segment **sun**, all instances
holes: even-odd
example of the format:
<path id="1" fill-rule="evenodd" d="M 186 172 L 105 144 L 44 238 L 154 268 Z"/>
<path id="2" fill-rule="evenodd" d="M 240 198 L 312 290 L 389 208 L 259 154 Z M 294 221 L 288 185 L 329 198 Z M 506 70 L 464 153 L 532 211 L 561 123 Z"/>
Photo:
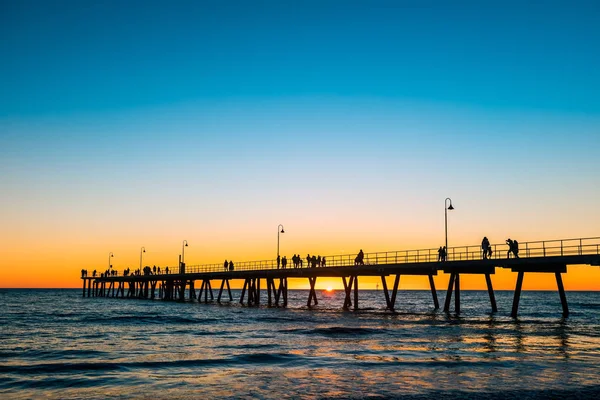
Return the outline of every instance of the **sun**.
<path id="1" fill-rule="evenodd" d="M 328 292 L 332 292 L 333 290 L 333 288 L 329 286 L 329 287 L 326 288 L 327 293 Z"/>

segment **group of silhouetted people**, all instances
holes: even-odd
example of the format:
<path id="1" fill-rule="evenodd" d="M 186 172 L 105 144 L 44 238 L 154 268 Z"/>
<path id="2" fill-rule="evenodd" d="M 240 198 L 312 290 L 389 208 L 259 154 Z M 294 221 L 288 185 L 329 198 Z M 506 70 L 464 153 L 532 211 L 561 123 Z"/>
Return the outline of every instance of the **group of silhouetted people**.
<path id="1" fill-rule="evenodd" d="M 491 259 L 493 254 L 493 250 L 488 238 L 484 236 L 481 243 L 482 259 Z M 510 258 L 512 253 L 514 258 L 519 258 L 518 254 L 519 252 L 519 245 L 517 240 L 513 240 L 509 238 L 506 241 L 506 243 L 509 247 L 507 254 L 507 258 Z M 445 246 L 441 246 L 438 250 L 438 262 L 447 260 L 447 251 Z"/>
<path id="2" fill-rule="evenodd" d="M 326 258 L 319 255 L 313 255 L 307 254 L 307 256 L 305 259 L 307 268 L 326 267 Z M 293 264 L 293 268 L 304 268 L 304 261 L 300 255 L 301 254 L 294 254 L 291 259 Z M 282 256 L 278 255 L 276 261 L 277 269 L 286 269 L 288 264 L 288 260 L 286 256 L 280 257 Z"/>
<path id="3" fill-rule="evenodd" d="M 232 260 L 229 261 L 225 260 L 223 266 L 225 271 L 234 271 L 234 264 Z"/>
<path id="4" fill-rule="evenodd" d="M 482 247 L 482 257 L 483 259 L 487 259 L 492 257 L 493 251 L 489 241 L 487 237 L 483 236 L 485 237 L 482 240 L 481 249 Z"/>
<path id="5" fill-rule="evenodd" d="M 326 258 L 319 255 L 313 255 L 307 254 L 306 260 L 307 262 L 307 267 L 309 268 L 326 267 Z M 300 261 L 300 267 L 302 267 L 302 261 L 299 255 L 298 254 L 298 258 Z"/>
<path id="6" fill-rule="evenodd" d="M 447 257 L 447 251 L 446 246 L 440 246 L 438 250 L 438 262 L 441 262 L 446 261 Z"/>

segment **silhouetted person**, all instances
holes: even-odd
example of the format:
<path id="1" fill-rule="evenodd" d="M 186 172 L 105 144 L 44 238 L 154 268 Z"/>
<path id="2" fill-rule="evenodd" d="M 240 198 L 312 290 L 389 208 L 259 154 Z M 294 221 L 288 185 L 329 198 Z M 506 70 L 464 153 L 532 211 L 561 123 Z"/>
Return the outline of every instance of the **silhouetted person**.
<path id="1" fill-rule="evenodd" d="M 299 268 L 302 268 L 303 266 L 303 261 L 302 259 L 298 254 L 298 258 Z"/>
<path id="2" fill-rule="evenodd" d="M 285 255 L 282 259 L 282 268 L 285 269 L 286 269 L 287 265 L 287 259 Z"/>
<path id="3" fill-rule="evenodd" d="M 487 237 L 484 236 L 481 246 L 482 248 L 483 259 L 487 259 L 488 254 L 488 250 L 490 246 L 490 243 Z"/>
<path id="4" fill-rule="evenodd" d="M 324 256 L 321 261 L 321 266 L 324 267 L 326 266 L 326 261 L 325 256 Z"/>
<path id="5" fill-rule="evenodd" d="M 320 267 L 321 267 L 321 257 L 322 256 L 318 255 L 317 260 L 317 266 Z"/>
<path id="6" fill-rule="evenodd" d="M 311 262 L 312 258 L 311 258 L 310 254 L 307 254 L 306 261 L 307 259 L 307 268 L 310 268 L 311 266 Z"/>
<path id="7" fill-rule="evenodd" d="M 81 277 L 84 277 L 85 275 L 84 269 L 82 269 L 81 272 Z"/>
<path id="8" fill-rule="evenodd" d="M 488 255 L 487 257 L 491 259 L 492 257 L 493 251 L 491 246 L 489 246 L 488 249 Z"/>
<path id="9" fill-rule="evenodd" d="M 230 271 L 234 271 L 234 264 L 232 260 L 230 260 L 229 263 L 229 269 Z"/>
<path id="10" fill-rule="evenodd" d="M 513 252 L 514 244 L 513 240 L 509 238 L 506 240 L 506 244 L 510 247 L 509 248 L 507 252 L 507 258 L 510 258 L 510 254 Z"/>
<path id="11" fill-rule="evenodd" d="M 169 274 L 169 268 L 168 265 L 165 269 L 166 274 Z"/>
<path id="12" fill-rule="evenodd" d="M 361 248 L 355 259 L 355 265 L 364 265 L 364 254 L 362 249 Z"/>
<path id="13" fill-rule="evenodd" d="M 281 260 L 280 255 L 277 255 L 276 263 L 277 265 L 277 269 L 281 268 L 280 267 Z"/>
<path id="14" fill-rule="evenodd" d="M 519 245 L 517 240 L 514 240 L 513 243 L 513 253 L 515 258 L 519 258 L 518 254 L 519 252 Z"/>
<path id="15" fill-rule="evenodd" d="M 97 273 L 95 269 L 93 272 L 93 277 L 96 277 L 96 273 Z"/>
<path id="16" fill-rule="evenodd" d="M 157 272 L 157 268 L 155 264 L 153 267 L 153 271 L 155 275 Z"/>
<path id="17" fill-rule="evenodd" d="M 223 266 L 224 264 L 224 270 L 227 271 L 228 269 L 228 262 L 229 261 L 225 260 Z"/>
<path id="18" fill-rule="evenodd" d="M 436 261 L 440 262 L 443 261 L 443 248 L 441 245 L 438 250 L 438 260 Z"/>
<path id="19" fill-rule="evenodd" d="M 316 268 L 317 264 L 317 258 L 314 254 L 311 258 L 311 266 L 312 268 Z"/>
<path id="20" fill-rule="evenodd" d="M 442 251 L 442 261 L 444 261 L 444 263 L 447 259 L 447 251 L 446 246 L 443 246 Z"/>

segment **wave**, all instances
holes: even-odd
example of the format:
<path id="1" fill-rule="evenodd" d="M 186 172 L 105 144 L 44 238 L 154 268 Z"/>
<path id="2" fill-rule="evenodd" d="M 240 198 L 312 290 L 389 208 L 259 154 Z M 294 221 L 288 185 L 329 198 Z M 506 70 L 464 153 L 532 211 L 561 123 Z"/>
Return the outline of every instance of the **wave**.
<path id="1" fill-rule="evenodd" d="M 168 323 L 173 324 L 199 324 L 216 323 L 221 321 L 206 318 L 202 319 L 196 318 L 177 316 L 145 315 L 131 315 L 113 316 L 107 315 L 105 316 L 92 316 L 84 318 L 80 321 L 88 323 L 117 323 L 130 322 L 139 323 L 162 324 Z"/>
<path id="2" fill-rule="evenodd" d="M 235 365 L 246 364 L 275 364 L 288 363 L 302 357 L 300 356 L 284 353 L 250 353 L 248 354 L 242 354 L 230 357 L 207 359 L 170 360 L 160 361 L 116 362 L 72 362 L 50 363 L 41 363 L 25 365 L 0 365 L 0 374 L 35 375 L 44 374 L 87 373 L 102 373 L 112 371 L 126 371 L 134 369 L 161 369 L 194 367 L 217 366 L 235 364 Z"/>
<path id="3" fill-rule="evenodd" d="M 334 327 L 320 328 L 306 329 L 302 328 L 283 330 L 279 332 L 284 333 L 297 333 L 309 335 L 338 336 L 364 336 L 380 334 L 384 334 L 388 331 L 386 329 L 364 328 L 348 327 L 336 326 Z"/>

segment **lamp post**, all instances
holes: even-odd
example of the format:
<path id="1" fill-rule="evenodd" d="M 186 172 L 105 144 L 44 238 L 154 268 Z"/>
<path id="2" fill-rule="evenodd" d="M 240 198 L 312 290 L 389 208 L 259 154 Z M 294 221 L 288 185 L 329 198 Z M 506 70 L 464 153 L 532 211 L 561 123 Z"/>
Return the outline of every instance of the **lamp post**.
<path id="1" fill-rule="evenodd" d="M 110 270 L 112 268 L 111 261 L 111 257 L 114 257 L 113 252 L 109 252 L 108 259 L 108 265 Z"/>
<path id="2" fill-rule="evenodd" d="M 280 233 L 285 233 L 284 228 L 282 224 L 279 224 L 277 230 L 277 256 L 279 259 L 280 252 L 279 254 L 280 242 Z"/>
<path id="3" fill-rule="evenodd" d="M 452 200 L 450 198 L 446 198 L 445 201 L 445 242 L 446 256 L 444 260 L 444 262 L 447 258 L 448 252 L 448 230 L 447 215 L 447 211 L 449 210 L 453 210 L 454 208 L 452 204 Z M 449 206 L 448 204 L 449 201 Z"/>
<path id="4" fill-rule="evenodd" d="M 142 261 L 143 253 L 147 252 L 145 251 L 145 247 L 141 247 L 140 254 L 140 272 L 142 269 Z"/>
<path id="5" fill-rule="evenodd" d="M 184 255 L 185 247 L 188 247 L 188 243 L 187 240 L 183 240 L 182 245 L 182 252 L 181 263 L 184 263 Z"/>

